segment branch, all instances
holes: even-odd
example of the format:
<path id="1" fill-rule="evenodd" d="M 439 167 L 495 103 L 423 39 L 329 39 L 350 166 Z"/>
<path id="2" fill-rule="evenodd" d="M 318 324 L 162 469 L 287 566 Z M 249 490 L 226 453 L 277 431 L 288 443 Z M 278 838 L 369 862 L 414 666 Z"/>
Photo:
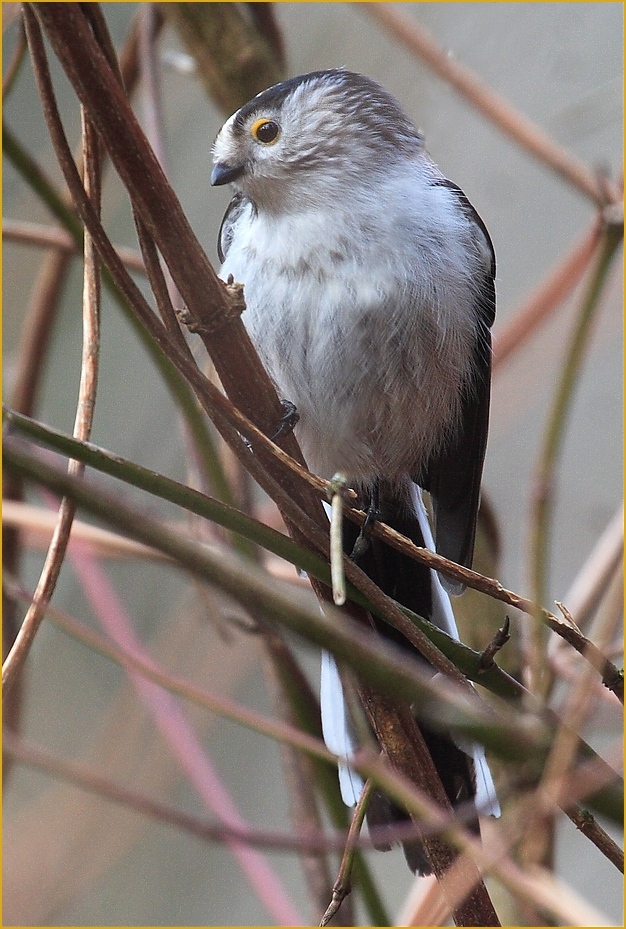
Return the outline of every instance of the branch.
<path id="1" fill-rule="evenodd" d="M 589 228 L 582 237 L 573 244 L 565 255 L 548 273 L 536 288 L 523 300 L 522 304 L 512 311 L 503 329 L 495 334 L 493 352 L 493 368 L 494 374 L 508 358 L 523 346 L 545 320 L 549 314 L 575 287 L 594 255 L 601 236 L 602 222 L 600 215 L 595 215 Z"/>
<path id="2" fill-rule="evenodd" d="M 415 704 L 427 721 L 437 728 L 453 729 L 484 744 L 502 758 L 523 760 L 539 771 L 552 743 L 554 727 L 535 715 L 497 700 L 497 708 L 487 708 L 475 692 L 467 692 L 441 676 L 436 680 L 395 647 L 330 605 L 323 613 L 311 607 L 309 600 L 291 586 L 279 585 L 256 567 L 224 552 L 216 555 L 185 535 L 167 528 L 127 506 L 109 494 L 98 491 L 19 451 L 10 439 L 5 441 L 3 450 L 5 466 L 11 470 L 19 469 L 25 477 L 44 484 L 57 492 L 71 494 L 77 504 L 131 536 L 166 553 L 193 574 L 216 585 L 243 606 L 264 615 L 268 622 L 279 622 L 315 644 L 329 649 L 381 693 Z M 615 817 L 621 817 L 621 802 L 618 798 L 617 775 L 586 746 L 585 752 L 592 756 L 611 779 L 611 785 L 595 792 L 589 801 L 595 808 Z"/>
<path id="3" fill-rule="evenodd" d="M 549 544 L 557 465 L 576 384 L 578 380 L 597 307 L 612 264 L 623 238 L 623 216 L 612 219 L 607 213 L 595 265 L 582 300 L 578 316 L 562 366 L 560 377 L 549 415 L 542 447 L 533 478 L 532 507 L 530 522 L 530 568 L 535 603 L 542 603 L 545 599 L 549 559 Z M 541 621 L 535 623 L 530 672 L 532 691 L 545 695 L 549 686 L 547 658 Z"/>
<path id="4" fill-rule="evenodd" d="M 619 191 L 612 185 L 600 183 L 584 162 L 560 147 L 536 124 L 499 95 L 470 69 L 456 61 L 443 49 L 417 21 L 390 3 L 359 3 L 360 7 L 412 52 L 422 58 L 438 75 L 452 86 L 504 133 L 599 206 L 603 207 L 607 201 L 607 191 L 612 202 L 620 199 Z"/>
<path id="5" fill-rule="evenodd" d="M 276 35 L 266 37 L 245 18 L 240 5 L 227 3 L 171 3 L 163 6 L 165 14 L 176 29 L 196 63 L 198 74 L 208 94 L 228 116 L 262 90 L 284 78 L 284 62 L 276 52 Z"/>
<path id="6" fill-rule="evenodd" d="M 327 560 L 289 540 L 282 534 L 213 499 L 91 444 L 77 442 L 65 434 L 6 409 L 3 413 L 5 427 L 96 468 L 218 523 L 224 527 L 260 545 L 327 584 L 330 580 Z M 462 579 L 468 585 L 534 616 L 535 608 L 531 602 L 504 588 L 498 581 L 461 567 L 425 549 L 420 548 L 400 534 L 378 522 L 371 529 L 379 538 L 418 561 Z M 514 698 L 521 695 L 520 685 L 498 668 L 481 670 L 480 655 L 452 639 L 432 624 L 408 610 L 403 610 L 404 617 L 424 631 L 444 654 L 466 675 L 502 696 Z M 623 703 L 623 680 L 616 666 L 572 624 L 544 610 L 542 620 L 590 662 L 602 676 L 605 684 Z M 348 591 L 350 599 L 394 625 L 398 615 L 386 609 L 380 595 L 370 600 L 373 584 L 364 583 L 365 600 L 361 594 L 362 573 L 347 559 L 345 568 L 351 583 Z M 299 474 L 325 495 L 328 484 L 294 464 Z M 362 524 L 366 517 L 363 512 L 348 509 L 345 514 Z M 412 635 L 406 623 L 400 623 L 401 632 Z M 309 539 L 315 537 L 316 528 L 311 527 Z M 329 548 L 326 539 L 319 549 Z M 281 460 L 292 461 L 281 452 Z"/>
<path id="7" fill-rule="evenodd" d="M 2 667 L 2 680 L 3 694 L 8 694 L 16 681 L 27 658 L 56 586 L 67 548 L 76 506 L 65 497 L 61 502 L 56 526 L 32 602 Z M 87 233 L 84 242 L 83 329 L 82 354 L 78 401 L 73 435 L 79 440 L 87 440 L 91 432 L 95 410 L 100 342 L 100 311 L 101 289 L 99 264 L 91 236 Z M 91 200 L 94 209 L 99 215 L 101 194 L 101 161 L 98 141 L 92 126 L 83 111 L 82 131 L 83 135 L 83 158 L 85 166 L 85 195 Z M 71 459 L 68 466 L 68 473 L 74 476 L 81 476 L 84 468 L 80 462 Z M 27 37 L 29 34 L 29 16 L 25 15 Z"/>
<path id="8" fill-rule="evenodd" d="M 4 218 L 2 224 L 2 231 L 3 239 L 16 242 L 54 249 L 72 254 L 78 254 L 79 250 L 74 239 L 64 229 L 39 223 Z M 125 266 L 140 273 L 145 274 L 145 266 L 140 254 L 134 249 L 119 245 L 114 245 L 115 249 Z"/>

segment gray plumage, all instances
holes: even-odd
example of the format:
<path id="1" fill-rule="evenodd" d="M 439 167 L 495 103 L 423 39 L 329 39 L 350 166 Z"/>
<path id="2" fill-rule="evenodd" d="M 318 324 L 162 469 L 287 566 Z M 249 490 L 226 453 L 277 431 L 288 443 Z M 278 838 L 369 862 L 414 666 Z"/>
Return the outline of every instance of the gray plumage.
<path id="1" fill-rule="evenodd" d="M 434 495 L 437 551 L 452 559 L 470 565 L 488 420 L 490 348 L 489 328 L 495 311 L 493 250 L 484 226 L 461 191 L 444 178 L 424 150 L 422 138 L 390 95 L 370 79 L 340 69 L 295 78 L 261 93 L 226 122 L 214 145 L 214 183 L 231 180 L 237 192 L 221 229 L 222 275 L 244 283 L 247 306 L 244 322 L 280 394 L 295 403 L 301 418 L 296 432 L 310 468 L 328 479 L 339 469 L 364 490 L 383 478 L 406 497 L 406 481 L 414 480 Z M 249 131 L 261 116 L 281 127 L 277 141 L 263 145 Z"/>

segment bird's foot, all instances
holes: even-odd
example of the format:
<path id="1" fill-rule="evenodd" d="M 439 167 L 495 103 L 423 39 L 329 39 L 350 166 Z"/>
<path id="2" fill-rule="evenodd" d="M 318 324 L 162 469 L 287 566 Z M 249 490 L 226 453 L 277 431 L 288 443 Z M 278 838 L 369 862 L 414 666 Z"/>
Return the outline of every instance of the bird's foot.
<path id="1" fill-rule="evenodd" d="M 289 434 L 293 431 L 300 418 L 296 406 L 291 402 L 284 399 L 280 401 L 283 412 L 278 422 L 278 427 L 276 431 L 270 438 L 274 443 L 279 438 Z"/>
<path id="2" fill-rule="evenodd" d="M 370 535 L 370 531 L 373 527 L 380 517 L 380 513 L 378 503 L 378 493 L 374 489 L 370 498 L 370 502 L 366 514 L 366 518 L 359 534 L 355 542 L 350 557 L 356 564 L 364 555 L 367 551 L 371 543 Z"/>

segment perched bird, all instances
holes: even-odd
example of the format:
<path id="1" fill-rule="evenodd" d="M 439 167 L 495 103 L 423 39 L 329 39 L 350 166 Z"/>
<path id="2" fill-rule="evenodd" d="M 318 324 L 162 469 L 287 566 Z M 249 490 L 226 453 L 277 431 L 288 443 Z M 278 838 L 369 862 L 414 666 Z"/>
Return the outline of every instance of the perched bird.
<path id="1" fill-rule="evenodd" d="M 442 175 L 425 150 L 422 136 L 389 93 L 373 80 L 340 68 L 300 75 L 263 91 L 227 120 L 214 143 L 212 185 L 232 184 L 235 191 L 219 231 L 220 277 L 244 283 L 247 308 L 242 319 L 280 395 L 295 404 L 300 418 L 295 431 L 310 469 L 327 479 L 342 471 L 370 512 L 420 545 L 426 544 L 453 561 L 471 566 L 488 423 L 491 361 L 490 329 L 495 315 L 495 255 L 486 227 L 462 191 Z M 358 563 L 387 594 L 458 638 L 448 593 L 461 593 L 461 586 L 372 539 L 359 556 Z M 481 811 L 497 813 L 497 801 L 482 749 L 458 747 L 452 739 L 420 725 L 451 803 L 473 798 Z M 349 759 L 353 741 L 337 669 L 331 657 L 323 657 L 321 709 L 328 746 Z M 347 765 L 340 770 L 343 799 L 354 804 L 362 782 Z M 419 843 L 404 843 L 409 865 L 424 874 L 430 867 Z M 403 817 L 379 795 L 369 819 L 378 823 Z M 434 541 L 420 491 L 430 493 L 434 518 Z M 346 523 L 346 551 L 351 552 L 358 532 Z M 416 655 L 403 637 L 381 624 L 380 633 L 399 640 Z"/>

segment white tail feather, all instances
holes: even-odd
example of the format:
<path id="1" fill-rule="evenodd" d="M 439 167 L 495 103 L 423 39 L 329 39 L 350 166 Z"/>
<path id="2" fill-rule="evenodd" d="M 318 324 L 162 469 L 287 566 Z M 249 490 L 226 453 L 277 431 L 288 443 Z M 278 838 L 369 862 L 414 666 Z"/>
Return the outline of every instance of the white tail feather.
<path id="1" fill-rule="evenodd" d="M 328 749 L 347 761 L 354 753 L 357 746 L 347 713 L 342 685 L 337 665 L 333 656 L 326 651 L 322 651 L 320 696 L 321 718 L 324 741 Z M 355 806 L 364 786 L 362 777 L 347 764 L 339 764 L 338 772 L 342 799 L 347 806 Z"/>
<path id="2" fill-rule="evenodd" d="M 339 766 L 339 777 L 342 799 L 347 806 L 355 806 L 363 788 L 363 779 L 347 763 L 357 747 L 356 739 L 348 716 L 339 672 L 332 654 L 322 651 L 320 699 L 323 736 L 328 749 L 347 761 Z M 459 744 L 460 748 L 471 753 L 474 762 L 476 778 L 476 807 L 482 815 L 500 816 L 500 808 L 491 774 L 482 746 L 471 743 L 465 746 Z M 431 570 L 433 610 L 432 622 L 459 642 L 459 636 L 450 598 L 444 589 L 437 572 Z M 434 552 L 435 545 L 427 511 L 422 499 L 420 487 L 413 485 L 413 496 L 415 511 L 425 543 L 425 547 Z"/>

